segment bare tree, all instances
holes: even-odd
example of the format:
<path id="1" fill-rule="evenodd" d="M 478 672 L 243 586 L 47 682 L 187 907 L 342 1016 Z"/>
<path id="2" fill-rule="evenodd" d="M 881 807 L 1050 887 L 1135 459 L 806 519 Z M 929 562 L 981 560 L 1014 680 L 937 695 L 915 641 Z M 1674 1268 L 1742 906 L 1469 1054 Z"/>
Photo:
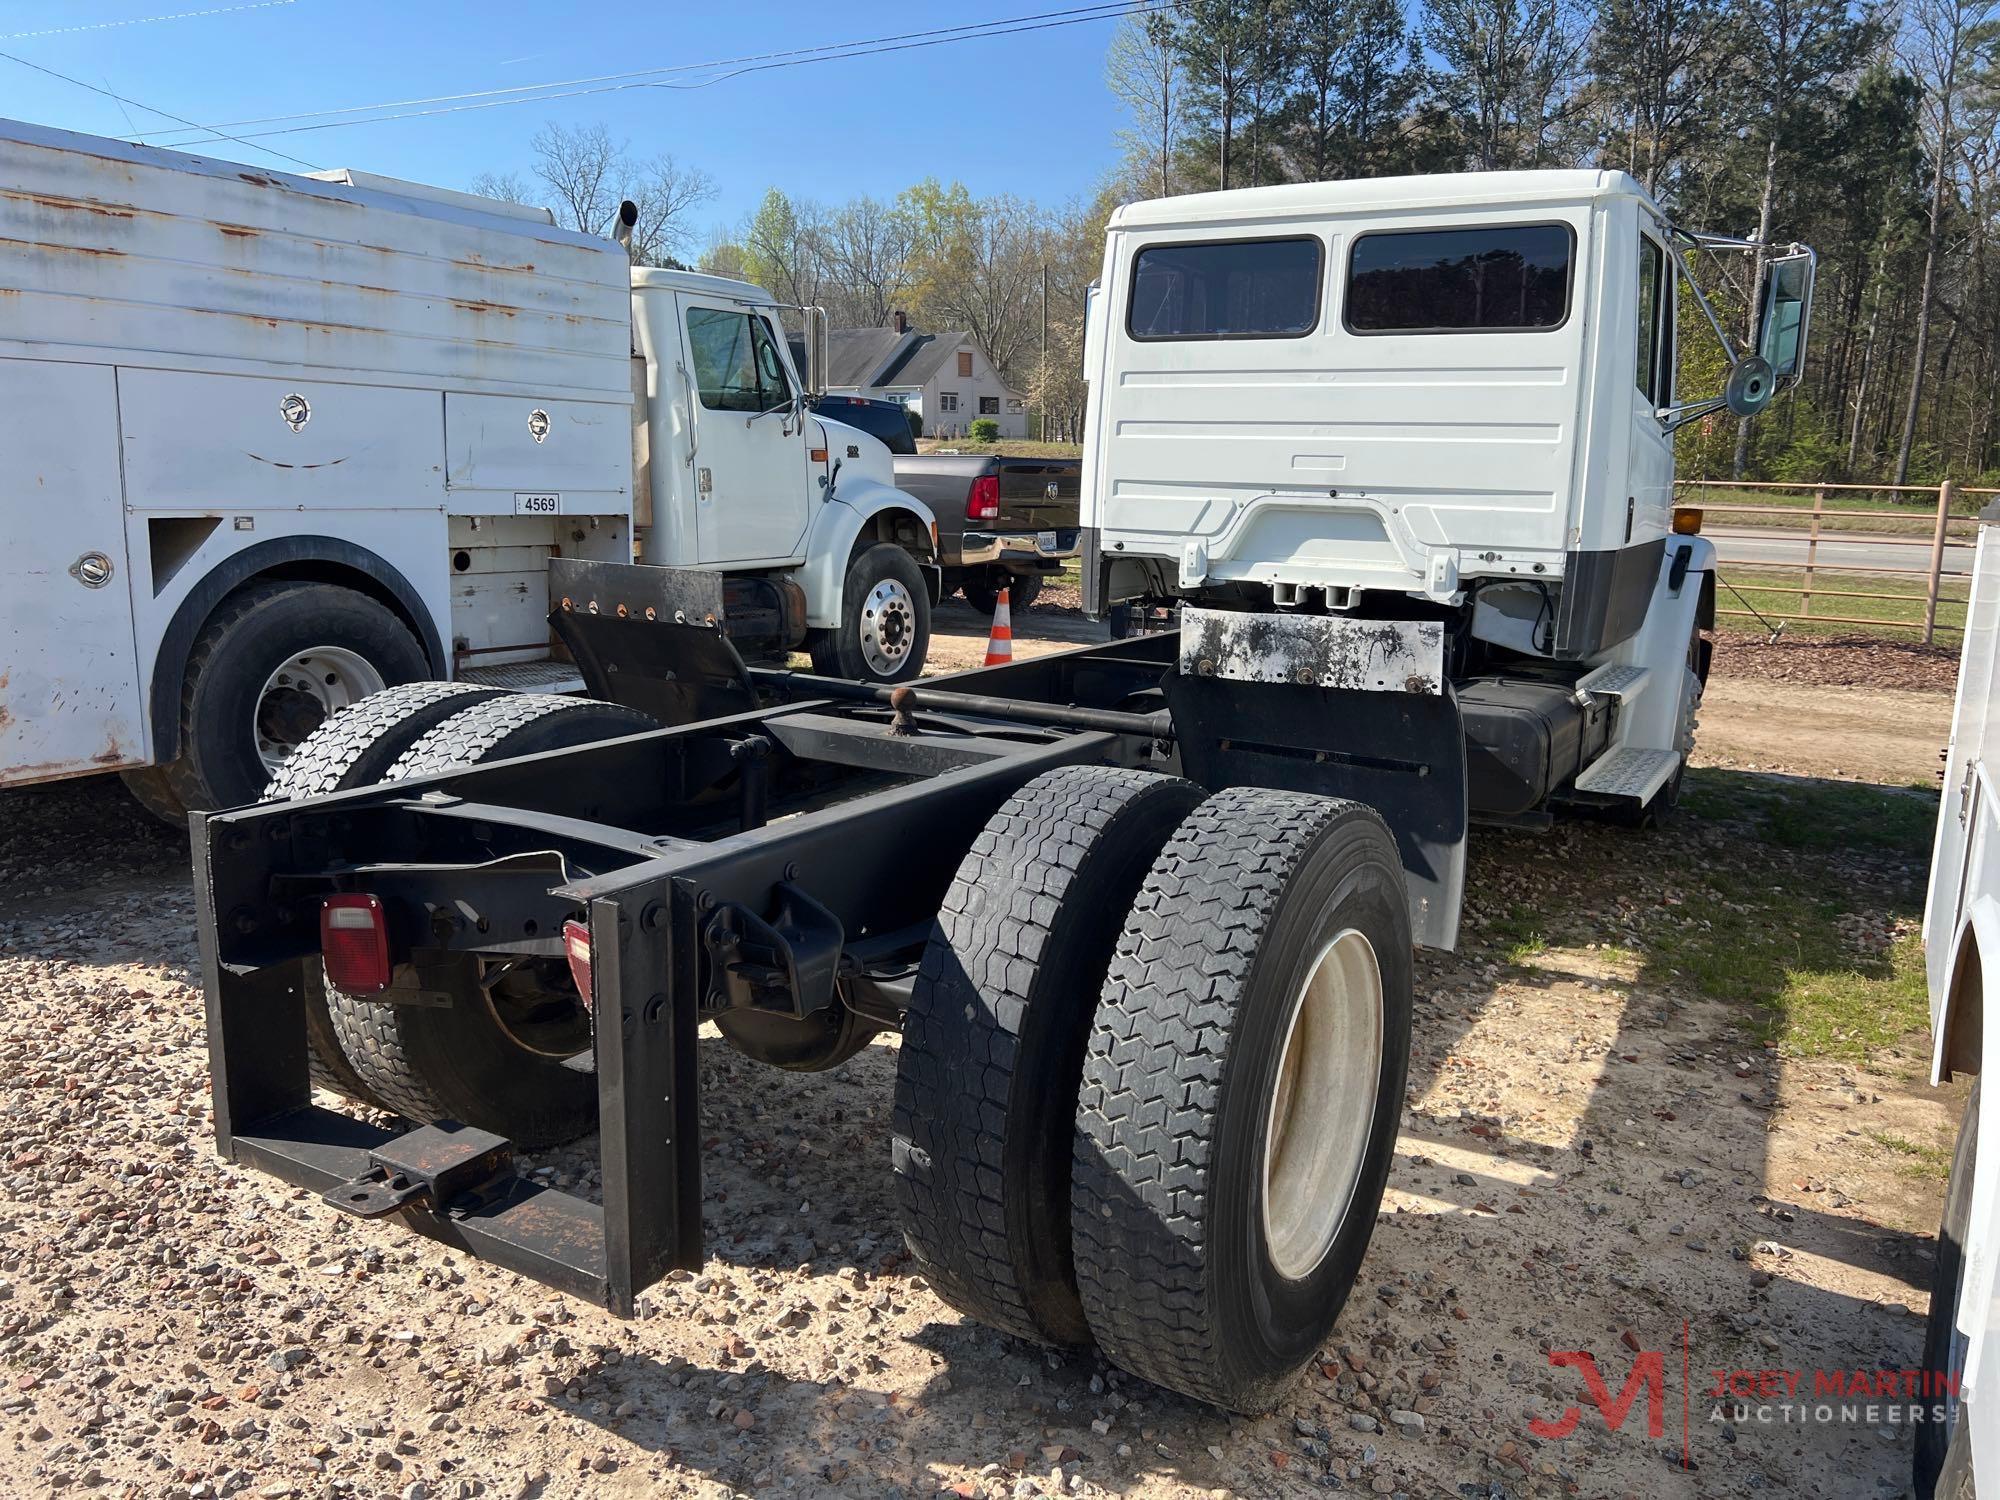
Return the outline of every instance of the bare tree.
<path id="1" fill-rule="evenodd" d="M 904 298 L 909 284 L 911 248 L 908 223 L 890 206 L 865 195 L 826 215 L 818 230 L 819 250 L 826 275 L 822 296 L 835 327 L 879 327 L 887 324 L 894 309 Z"/>
<path id="2" fill-rule="evenodd" d="M 1129 156 L 1148 188 L 1162 198 L 1174 194 L 1174 162 L 1184 142 L 1187 79 L 1173 40 L 1173 24 L 1167 13 L 1128 14 L 1116 29 L 1107 55 L 1106 74 L 1109 90 L 1132 112 L 1134 127 L 1121 133 Z"/>
<path id="3" fill-rule="evenodd" d="M 634 259 L 643 265 L 667 262 L 691 238 L 691 212 L 714 197 L 715 187 L 708 175 L 663 153 L 640 163 L 601 126 L 573 127 L 549 122 L 531 139 L 532 173 L 539 190 L 514 173 L 482 173 L 473 182 L 473 191 L 518 202 L 547 201 L 560 225 L 585 233 L 610 235 L 622 200 L 630 198 L 640 210 L 632 241 Z"/>

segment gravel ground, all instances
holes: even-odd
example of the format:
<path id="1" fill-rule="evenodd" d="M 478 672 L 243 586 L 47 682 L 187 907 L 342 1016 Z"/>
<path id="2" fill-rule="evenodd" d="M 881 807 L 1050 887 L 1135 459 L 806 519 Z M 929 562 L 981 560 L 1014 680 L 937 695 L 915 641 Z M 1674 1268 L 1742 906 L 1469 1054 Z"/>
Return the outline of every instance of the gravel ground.
<path id="1" fill-rule="evenodd" d="M 837 1073 L 800 1077 L 755 1068 L 709 1037 L 702 1053 L 709 1263 L 660 1285 L 628 1324 L 382 1223 L 364 1223 L 213 1155 L 185 839 L 139 814 L 113 780 L 0 792 L 0 1494 L 211 1496 L 979 1495 L 1286 1495 L 1335 1490 L 1416 1496 L 1900 1495 L 1909 1466 L 1908 1430 L 1707 1421 L 1705 1369 L 1903 1367 L 1916 1357 L 1939 1184 L 1879 1141 L 1948 1142 L 1956 1107 L 1917 1080 L 1920 1043 L 1877 1051 L 1869 1068 L 1788 1057 L 1757 1040 L 1749 1007 L 1702 997 L 1656 953 L 1660 924 L 1703 920 L 1681 906 L 1692 864 L 1721 861 L 1781 884 L 1805 868 L 1729 823 L 1692 817 L 1662 835 L 1564 823 L 1550 837 L 1477 836 L 1465 947 L 1422 960 L 1410 1100 L 1392 1184 L 1359 1286 L 1321 1360 L 1270 1417 L 1232 1419 L 1108 1370 L 1086 1352 L 1057 1356 L 966 1324 L 911 1275 L 892 1221 L 886 1146 L 894 1043 L 881 1041 Z M 1647 1438 L 1642 1414 L 1612 1435 L 1591 1411 L 1568 1439 L 1536 1439 L 1526 1425 L 1580 1399 L 1550 1351 L 1592 1350 L 1616 1389 L 1637 1348 L 1669 1352 L 1665 1434 Z M 1877 855 L 1814 849 L 1847 877 L 1858 963 L 1907 931 L 1918 870 Z M 537 1168 L 588 1193 L 594 1159 L 572 1148 Z M 1692 1469 L 1680 1468 L 1684 1393 Z"/>

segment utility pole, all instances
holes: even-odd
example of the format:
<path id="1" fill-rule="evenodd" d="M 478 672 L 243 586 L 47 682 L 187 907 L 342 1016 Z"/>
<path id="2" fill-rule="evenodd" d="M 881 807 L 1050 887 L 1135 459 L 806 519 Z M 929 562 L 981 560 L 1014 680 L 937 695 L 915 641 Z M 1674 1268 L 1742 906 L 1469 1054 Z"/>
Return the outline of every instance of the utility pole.
<path id="1" fill-rule="evenodd" d="M 1045 259 L 1041 268 L 1041 331 L 1038 385 L 1040 414 L 1038 437 L 1040 441 L 1048 442 L 1048 377 L 1047 372 L 1049 275 L 1047 263 Z"/>

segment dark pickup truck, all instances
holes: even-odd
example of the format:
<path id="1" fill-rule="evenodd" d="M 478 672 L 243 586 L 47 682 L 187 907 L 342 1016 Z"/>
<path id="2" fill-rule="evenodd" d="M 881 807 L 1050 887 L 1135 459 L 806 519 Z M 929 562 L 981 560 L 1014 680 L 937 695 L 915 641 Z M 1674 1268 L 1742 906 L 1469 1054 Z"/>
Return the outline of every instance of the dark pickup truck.
<path id="1" fill-rule="evenodd" d="M 936 516 L 944 592 L 961 589 L 968 603 L 983 613 L 992 612 L 1002 585 L 1008 587 L 1011 608 L 1023 609 L 1038 595 L 1044 577 L 1078 555 L 1080 459 L 1036 458 L 974 453 L 935 453 L 894 457 L 896 487 L 925 502 Z"/>

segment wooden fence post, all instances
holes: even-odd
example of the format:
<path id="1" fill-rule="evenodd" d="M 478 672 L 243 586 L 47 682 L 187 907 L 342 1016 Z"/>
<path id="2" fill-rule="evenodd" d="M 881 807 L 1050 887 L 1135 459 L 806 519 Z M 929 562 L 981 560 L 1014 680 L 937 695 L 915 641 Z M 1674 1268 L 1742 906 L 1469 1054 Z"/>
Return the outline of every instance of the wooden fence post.
<path id="1" fill-rule="evenodd" d="M 1813 508 L 1803 582 L 1804 588 L 1801 603 L 1801 617 L 1810 617 L 1817 545 L 1819 539 L 1826 493 L 1825 485 L 1815 487 Z"/>
<path id="2" fill-rule="evenodd" d="M 1948 479 L 1940 483 L 1936 520 L 1930 557 L 1923 638 L 1923 644 L 1930 647 L 1934 642 L 1941 577 L 1950 511 L 1955 485 Z"/>

